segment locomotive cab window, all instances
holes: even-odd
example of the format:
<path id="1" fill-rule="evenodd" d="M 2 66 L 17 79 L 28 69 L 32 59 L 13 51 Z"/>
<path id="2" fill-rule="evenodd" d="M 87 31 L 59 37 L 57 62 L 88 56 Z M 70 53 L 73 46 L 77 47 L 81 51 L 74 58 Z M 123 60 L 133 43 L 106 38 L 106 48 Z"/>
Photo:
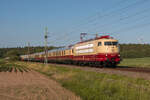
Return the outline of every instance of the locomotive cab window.
<path id="1" fill-rule="evenodd" d="M 100 42 L 98 42 L 98 46 L 101 46 L 103 44 Z"/>
<path id="2" fill-rule="evenodd" d="M 104 44 L 107 46 L 117 46 L 118 44 L 118 42 L 105 42 Z"/>
<path id="3" fill-rule="evenodd" d="M 118 45 L 118 42 L 112 42 L 113 45 Z"/>

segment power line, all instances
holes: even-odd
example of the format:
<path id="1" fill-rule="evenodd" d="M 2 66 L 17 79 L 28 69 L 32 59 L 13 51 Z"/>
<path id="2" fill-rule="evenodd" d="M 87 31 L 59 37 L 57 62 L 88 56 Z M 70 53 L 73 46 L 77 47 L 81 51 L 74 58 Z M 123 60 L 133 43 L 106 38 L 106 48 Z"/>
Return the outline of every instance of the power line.
<path id="1" fill-rule="evenodd" d="M 122 31 L 122 32 L 126 32 L 130 30 L 132 30 L 138 28 L 138 29 L 143 27 L 148 26 L 150 25 L 150 22 L 146 23 L 143 24 L 137 25 L 130 27 L 124 28 L 114 32 L 112 33 L 116 33 Z"/>
<path id="2" fill-rule="evenodd" d="M 106 24 L 99 26 L 100 28 L 102 28 L 101 30 L 103 29 L 104 30 L 105 28 L 104 26 L 107 26 L 106 28 L 107 28 L 108 31 L 108 26 L 112 27 L 112 25 L 117 24 L 118 22 L 124 21 L 124 20 L 127 20 L 133 17 L 133 18 L 139 15 L 141 15 L 142 13 L 148 13 L 146 11 L 149 11 L 150 10 L 150 8 L 143 10 L 142 11 L 138 12 L 135 13 L 135 14 L 122 18 L 118 20 L 114 20 L 114 21 L 112 21 L 112 24 L 110 24 L 108 23 L 108 24 Z M 137 19 L 134 19 L 135 21 L 134 21 L 134 24 L 136 21 L 140 21 L 142 19 L 143 20 L 144 18 L 148 18 L 149 17 L 149 15 L 146 16 L 143 16 Z M 95 29 L 98 27 L 94 28 Z M 103 26 L 104 28 L 102 28 Z M 127 23 L 130 24 L 130 23 Z M 133 21 L 133 20 L 132 20 Z M 117 22 L 117 23 L 116 22 Z"/>
<path id="3" fill-rule="evenodd" d="M 81 19 L 81 22 L 86 19 L 87 19 L 86 22 L 87 23 L 82 23 L 77 26 L 77 29 L 79 26 L 86 25 L 91 22 L 95 21 L 97 18 L 97 17 L 101 17 L 96 15 L 102 14 L 100 13 L 102 12 L 97 12 L 96 14 L 83 19 L 82 21 Z M 119 6 L 119 5 L 124 3 L 128 1 L 129 0 L 122 0 L 113 5 L 113 7 L 109 8 L 106 10 L 104 11 L 108 11 L 113 9 L 114 8 Z M 100 16 L 103 17 L 105 16 Z M 95 19 L 95 17 L 96 17 L 96 18 Z"/>
<path id="4" fill-rule="evenodd" d="M 130 7 L 133 7 L 138 5 L 140 5 L 147 2 L 148 0 L 141 0 L 134 3 L 127 5 L 126 7 L 123 7 L 123 8 L 119 8 L 120 9 L 114 10 L 109 13 L 104 14 L 102 16 L 97 17 L 95 20 L 93 20 L 92 22 L 95 22 L 96 20 L 100 18 L 102 20 L 102 18 L 105 18 L 109 16 L 112 16 L 115 15 L 118 12 L 122 13 L 122 10 L 129 9 Z M 98 23 L 98 21 L 95 23 L 91 25 L 96 25 Z M 86 25 L 88 25 L 87 23 Z M 126 0 L 125 0 L 126 1 Z M 90 23 L 91 23 L 91 22 Z M 79 30 L 79 29 L 78 30 Z"/>
<path id="5" fill-rule="evenodd" d="M 121 10 L 128 9 L 129 7 L 137 6 L 137 5 L 145 3 L 146 1 L 148 1 L 148 0 L 142 0 L 142 1 L 140 0 L 140 1 L 138 1 L 138 2 L 131 4 L 127 6 L 117 10 L 117 11 L 121 11 Z M 73 32 L 70 32 L 70 33 L 64 34 L 65 37 L 67 35 L 68 36 L 69 34 Z M 59 38 L 56 38 L 55 41 L 58 40 Z M 103 16 L 103 17 L 107 15 L 107 14 Z M 129 16 L 126 19 L 129 18 Z M 109 14 L 108 15 L 109 16 Z M 114 12 L 114 11 L 113 11 Z M 114 13 L 113 13 L 114 14 Z M 102 16 L 101 17 L 102 17 Z M 74 32 L 74 31 L 73 31 Z M 68 35 L 67 35 L 68 34 Z"/>
<path id="6" fill-rule="evenodd" d="M 134 6 L 136 6 L 140 4 L 140 5 L 148 1 L 149 0 L 142 0 L 138 1 L 132 4 L 130 4 L 127 6 L 117 10 L 118 11 L 124 10 Z M 109 12 L 108 14 L 106 14 L 102 16 L 101 17 L 101 18 L 106 16 L 110 16 Z M 117 11 L 111 11 L 114 12 L 113 14 Z M 64 34 L 64 36 L 66 35 L 68 34 Z M 68 36 L 70 34 L 69 32 Z M 72 32 L 71 31 L 71 33 L 72 33 Z"/>
<path id="7" fill-rule="evenodd" d="M 128 9 L 131 7 L 133 7 L 139 5 L 140 5 L 147 2 L 149 0 L 142 0 L 144 1 L 139 1 L 133 4 L 127 5 L 129 6 L 116 10 L 119 11 L 121 14 L 122 12 L 122 10 Z M 129 16 L 119 19 L 120 21 L 128 18 L 132 16 L 132 17 L 135 17 L 131 15 L 131 16 Z M 106 26 L 108 24 L 104 24 L 100 26 L 97 27 L 101 27 L 99 28 Z M 112 16 L 116 13 L 115 12 L 111 15 L 112 14 L 108 14 L 108 16 Z M 95 23 L 91 25 L 97 25 L 99 22 L 98 21 Z M 138 15 L 139 13 L 143 13 L 141 12 L 137 12 L 135 15 L 135 16 Z M 149 10 L 150 9 L 146 9 L 144 10 L 142 11 L 144 12 Z M 115 21 L 111 21 L 114 22 L 118 20 L 113 20 Z M 104 18 L 103 16 L 101 19 Z M 111 25 L 110 23 L 109 25 Z M 127 10 L 127 11 L 128 11 L 129 10 Z M 106 15 L 105 14 L 105 16 L 106 16 Z M 95 29 L 95 28 L 94 27 L 94 29 Z"/>
<path id="8" fill-rule="evenodd" d="M 114 7 L 110 8 L 106 10 L 112 10 L 112 8 L 116 7 L 124 2 L 126 2 L 127 0 L 122 0 L 115 4 Z M 79 28 L 79 26 L 81 26 L 81 25 L 86 25 L 86 24 L 95 21 L 96 18 L 94 18 L 94 20 L 93 19 L 92 20 L 86 20 L 87 21 L 87 23 L 80 24 L 78 26 L 75 27 Z M 66 32 L 67 34 L 69 34 L 74 32 L 74 30 L 70 32 Z M 95 15 L 93 16 L 88 17 L 88 19 L 91 19 L 92 17 L 95 17 Z M 65 34 L 59 37 L 63 37 Z M 101 16 L 101 17 L 105 17 L 105 16 Z M 83 20 L 81 21 L 82 22 Z M 116 5 L 117 5 L 117 6 Z M 97 14 L 96 14 L 97 15 Z M 96 16 L 97 17 L 97 16 Z M 85 20 L 85 19 L 84 19 Z M 74 29 L 74 28 L 73 29 Z M 76 30 L 75 30 L 76 31 Z"/>
<path id="9" fill-rule="evenodd" d="M 140 13 L 144 13 L 150 9 L 144 9 L 143 11 L 135 13 L 134 15 L 129 16 L 125 17 L 122 19 L 119 20 L 121 21 L 127 19 L 131 17 L 134 17 L 140 14 Z M 141 0 L 140 2 L 135 3 L 137 4 L 141 4 Z M 146 1 L 142 3 L 144 3 L 148 0 L 144 0 Z M 112 25 L 111 23 L 110 25 Z M 131 5 L 130 4 L 130 6 L 131 6 Z M 128 7 L 129 7 L 129 6 L 128 5 Z M 105 26 L 105 25 L 104 24 L 104 26 Z"/>
<path id="10" fill-rule="evenodd" d="M 142 26 L 142 27 L 146 25 L 144 24 L 142 24 L 142 25 L 138 25 L 130 27 L 121 29 L 117 31 L 113 32 L 111 32 L 111 34 L 114 33 L 118 33 L 123 30 L 128 31 L 133 29 L 134 28 L 138 27 L 139 26 L 140 29 L 140 26 Z M 142 20 L 140 20 L 140 19 L 144 20 L 144 17 L 146 18 L 148 17 L 146 16 L 147 17 L 144 16 L 142 19 L 141 17 L 138 21 L 137 18 L 135 22 L 134 20 L 134 24 L 137 20 L 137 22 Z M 72 39 L 71 39 L 72 42 L 76 40 Z M 59 41 L 54 42 L 57 43 Z M 146 24 L 147 25 L 150 23 Z M 128 22 L 127 24 L 129 24 Z M 63 39 L 65 39 L 64 37 Z M 75 38 L 75 37 L 74 36 L 74 38 Z"/>

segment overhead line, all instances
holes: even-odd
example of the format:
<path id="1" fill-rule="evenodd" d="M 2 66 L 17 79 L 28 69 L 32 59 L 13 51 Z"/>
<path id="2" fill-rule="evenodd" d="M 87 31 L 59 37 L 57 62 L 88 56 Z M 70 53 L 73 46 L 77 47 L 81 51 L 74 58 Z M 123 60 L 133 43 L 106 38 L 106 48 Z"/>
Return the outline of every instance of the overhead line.
<path id="1" fill-rule="evenodd" d="M 133 4 L 128 5 L 127 7 L 122 8 L 120 8 L 124 10 L 124 9 L 128 9 L 127 8 L 132 6 L 133 8 L 133 5 L 142 4 L 140 3 L 144 3 L 149 0 L 143 0 L 145 1 L 142 0 L 141 2 L 141 0 Z M 66 35 L 72 33 L 72 32 L 68 33 L 63 35 Z M 116 10 L 119 11 L 120 9 Z M 106 13 L 105 17 L 107 15 Z M 60 38 L 55 38 L 58 39 Z M 113 12 L 114 12 L 114 11 L 113 10 Z M 102 16 L 101 15 L 101 17 L 102 17 Z M 74 31 L 73 30 L 73 32 L 74 32 Z"/>
<path id="2" fill-rule="evenodd" d="M 94 28 L 90 29 L 91 30 L 98 28 L 98 27 L 103 29 L 105 28 L 101 28 L 106 26 L 109 27 L 107 26 L 112 26 L 113 25 L 118 23 L 119 22 L 126 20 L 127 20 L 133 17 L 133 18 L 144 13 L 147 13 L 147 11 L 150 11 L 150 8 L 146 9 L 145 9 L 141 11 L 137 12 L 134 14 L 124 17 L 123 17 L 118 20 L 119 19 L 111 21 L 112 24 L 109 23 L 111 22 L 101 25 L 100 25 Z M 147 17 L 148 17 L 148 16 L 147 15 Z M 117 23 L 116 23 L 116 22 L 117 22 Z"/>
<path id="3" fill-rule="evenodd" d="M 108 16 L 112 16 L 119 11 L 120 12 L 122 13 L 122 10 L 124 10 L 134 6 L 140 5 L 147 2 L 148 1 L 150 0 L 142 0 L 138 1 L 134 3 L 130 4 L 125 7 L 112 11 L 101 16 L 99 16 L 99 17 L 92 21 L 95 22 L 96 20 L 97 19 L 101 18 L 101 19 Z M 95 23 L 94 24 L 98 23 L 98 21 Z M 88 25 L 87 23 L 86 25 Z M 79 30 L 78 28 L 77 30 Z M 110 14 L 111 13 L 113 14 Z"/>
<path id="4" fill-rule="evenodd" d="M 114 7 L 116 7 L 122 3 L 124 2 L 127 2 L 127 0 L 122 0 L 115 4 Z M 66 33 L 71 33 L 75 31 L 67 32 Z M 81 26 L 82 24 L 80 24 L 77 27 Z M 92 22 L 93 20 L 92 21 L 87 21 L 89 23 L 89 22 Z M 117 6 L 115 6 L 115 5 L 117 5 Z M 112 8 L 110 8 L 112 10 Z M 108 11 L 109 9 L 107 9 Z M 84 20 L 86 20 L 84 19 Z M 97 14 L 96 14 L 97 15 Z M 95 16 L 95 15 L 94 15 Z M 90 18 L 90 17 L 89 17 Z M 86 23 L 85 23 L 86 24 Z M 76 31 L 76 30 L 75 30 Z"/>
<path id="5" fill-rule="evenodd" d="M 143 1 L 139 1 L 133 4 L 129 5 L 127 6 L 129 7 L 125 7 L 117 10 L 117 11 L 121 11 L 120 14 L 121 12 L 122 14 L 122 10 L 127 9 L 134 6 L 140 5 L 147 2 L 148 1 L 150 0 L 145 0 Z M 115 12 L 111 15 L 112 14 L 108 14 L 108 16 L 112 16 L 116 13 Z M 96 23 L 92 24 L 93 25 L 97 25 L 98 24 L 98 20 Z M 105 14 L 104 16 L 106 16 Z M 103 16 L 102 18 L 104 18 Z M 105 25 L 105 24 L 104 23 L 104 25 Z"/>

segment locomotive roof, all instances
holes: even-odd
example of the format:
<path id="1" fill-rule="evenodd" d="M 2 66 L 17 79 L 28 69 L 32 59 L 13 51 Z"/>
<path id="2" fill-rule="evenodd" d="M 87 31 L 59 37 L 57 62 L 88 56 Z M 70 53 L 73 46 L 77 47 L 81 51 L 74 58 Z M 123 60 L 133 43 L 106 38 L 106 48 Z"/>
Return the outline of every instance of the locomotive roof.
<path id="1" fill-rule="evenodd" d="M 96 38 L 83 41 L 76 43 L 78 44 L 88 42 L 95 40 L 102 39 L 113 39 L 113 37 L 111 37 L 108 35 L 104 36 L 96 37 Z"/>

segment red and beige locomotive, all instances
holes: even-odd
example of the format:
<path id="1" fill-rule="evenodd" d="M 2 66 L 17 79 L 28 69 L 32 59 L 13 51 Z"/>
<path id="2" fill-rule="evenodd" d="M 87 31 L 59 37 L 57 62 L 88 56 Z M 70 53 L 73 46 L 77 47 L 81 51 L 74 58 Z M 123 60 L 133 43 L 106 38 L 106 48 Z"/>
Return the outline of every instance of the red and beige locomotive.
<path id="1" fill-rule="evenodd" d="M 112 66 L 114 67 L 121 62 L 120 54 L 118 40 L 115 39 L 109 36 L 100 36 L 102 37 L 97 37 L 93 39 L 85 41 L 80 42 L 75 44 L 75 45 L 67 47 L 68 48 L 60 48 L 48 51 L 47 56 L 48 62 L 68 63 L 71 64 L 85 65 L 96 66 Z M 36 53 L 28 55 L 23 55 L 21 56 L 21 60 L 27 60 L 36 61 L 40 62 L 39 61 L 43 62 L 45 58 L 46 55 L 45 52 L 39 52 L 41 53 Z"/>

